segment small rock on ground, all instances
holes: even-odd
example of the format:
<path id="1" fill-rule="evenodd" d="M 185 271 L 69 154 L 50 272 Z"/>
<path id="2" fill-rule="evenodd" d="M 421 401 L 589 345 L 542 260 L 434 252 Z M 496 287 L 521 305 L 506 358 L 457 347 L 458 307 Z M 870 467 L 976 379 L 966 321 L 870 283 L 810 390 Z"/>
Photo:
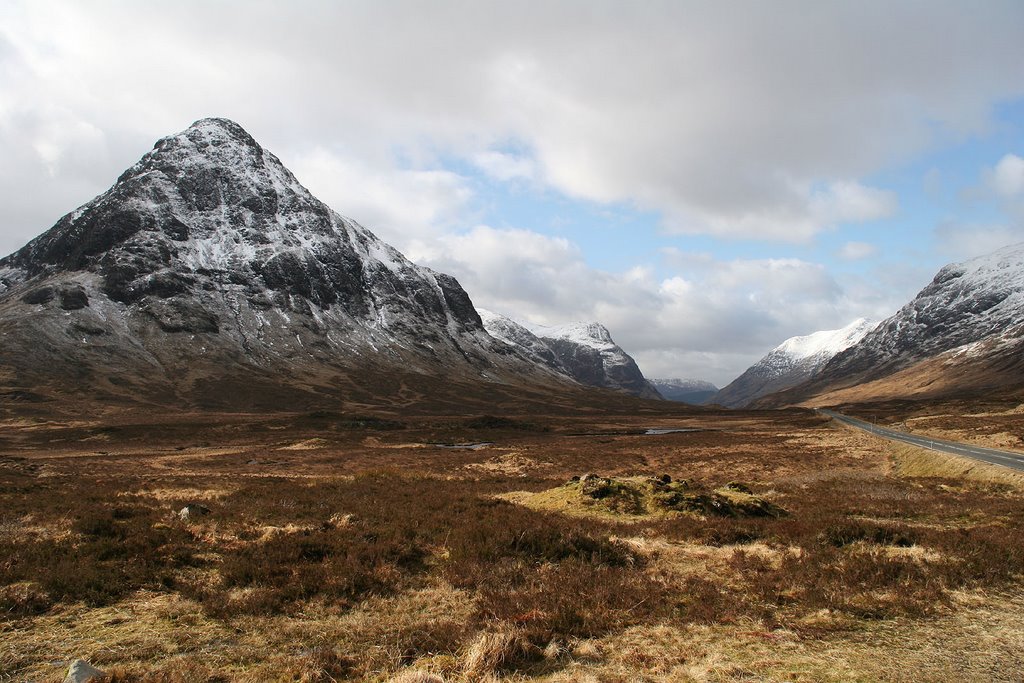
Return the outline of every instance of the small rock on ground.
<path id="1" fill-rule="evenodd" d="M 182 508 L 178 513 L 178 517 L 183 521 L 189 521 L 206 515 L 210 513 L 210 509 L 201 505 L 193 503 L 189 503 Z"/>
<path id="2" fill-rule="evenodd" d="M 94 667 L 84 660 L 78 659 L 72 662 L 62 683 L 84 683 L 105 677 L 106 673 Z"/>

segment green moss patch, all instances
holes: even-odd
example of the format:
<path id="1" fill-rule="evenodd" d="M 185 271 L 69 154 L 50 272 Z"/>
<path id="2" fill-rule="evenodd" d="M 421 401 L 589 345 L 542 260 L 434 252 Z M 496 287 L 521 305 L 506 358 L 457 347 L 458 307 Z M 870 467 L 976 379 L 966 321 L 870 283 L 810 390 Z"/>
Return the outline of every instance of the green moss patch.
<path id="1" fill-rule="evenodd" d="M 753 493 L 748 486 L 734 482 L 713 490 L 689 480 L 673 478 L 667 475 L 656 477 L 604 477 L 594 474 L 587 474 L 580 477 L 574 477 L 563 485 L 533 494 L 524 493 L 510 494 L 507 498 L 531 508 L 561 512 L 572 516 L 609 517 L 638 520 L 658 516 L 681 514 L 728 517 L 780 517 L 786 514 L 785 510 L 766 499 Z"/>

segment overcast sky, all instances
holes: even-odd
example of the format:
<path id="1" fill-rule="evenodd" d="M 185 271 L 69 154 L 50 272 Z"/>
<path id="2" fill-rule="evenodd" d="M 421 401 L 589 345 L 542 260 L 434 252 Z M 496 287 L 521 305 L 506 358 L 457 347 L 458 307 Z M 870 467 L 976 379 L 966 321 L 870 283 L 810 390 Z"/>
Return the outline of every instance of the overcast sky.
<path id="1" fill-rule="evenodd" d="M 159 139 L 209 115 L 235 119 L 285 163 L 314 194 L 404 251 L 412 260 L 456 275 L 479 306 L 541 324 L 598 319 L 651 377 L 694 377 L 724 385 L 785 337 L 843 326 L 858 316 L 885 318 L 915 294 L 941 266 L 1024 238 L 1024 2 L 1013 1 L 703 2 L 484 2 L 84 1 L 2 0 L 0 12 L 0 254 L 9 253 L 103 190 Z"/>

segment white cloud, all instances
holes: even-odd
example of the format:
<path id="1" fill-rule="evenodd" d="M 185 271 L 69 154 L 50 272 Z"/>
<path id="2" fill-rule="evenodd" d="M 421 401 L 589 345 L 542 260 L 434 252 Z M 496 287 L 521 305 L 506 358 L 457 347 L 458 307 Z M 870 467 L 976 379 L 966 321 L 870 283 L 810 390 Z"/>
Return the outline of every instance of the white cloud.
<path id="1" fill-rule="evenodd" d="M 531 158 L 490 150 L 473 155 L 473 163 L 488 175 L 498 180 L 505 181 L 518 179 L 533 180 L 536 175 L 535 164 Z"/>
<path id="2" fill-rule="evenodd" d="M 843 325 L 859 315 L 876 315 L 909 284 L 880 295 L 878 283 L 838 281 L 817 264 L 791 259 L 718 259 L 708 254 L 676 254 L 674 276 L 660 278 L 644 268 L 610 272 L 590 268 L 574 243 L 530 232 L 477 227 L 473 179 L 447 169 L 471 165 L 498 181 L 523 182 L 595 202 L 612 202 L 659 213 L 668 232 L 803 242 L 838 224 L 879 219 L 897 211 L 896 196 L 862 179 L 946 140 L 987 133 L 995 103 L 1023 96 L 1024 6 L 1017 0 L 990 0 L 983 11 L 966 11 L 958 0 L 918 3 L 729 3 L 669 0 L 628 3 L 570 0 L 523 6 L 506 2 L 305 2 L 293 8 L 281 3 L 127 3 L 9 0 L 0 7 L 0 253 L 11 251 L 105 188 L 159 138 L 208 115 L 234 118 L 291 167 L 316 194 L 420 260 L 459 276 L 479 304 L 548 322 L 580 318 L 603 320 L 651 374 L 687 374 L 722 381 L 787 336 Z M 992 171 L 993 188 L 1019 194 L 1016 156 L 1010 154 Z M 1002 239 L 1015 230 L 985 228 L 986 239 Z M 950 245 L 965 234 L 961 229 L 944 238 Z"/>
<path id="3" fill-rule="evenodd" d="M 486 226 L 479 226 L 466 233 L 451 235 L 413 245 L 407 255 L 414 261 L 456 276 L 467 290 L 477 305 L 499 312 L 512 312 L 540 323 L 551 324 L 588 316 L 594 310 L 596 294 L 613 302 L 621 292 L 616 288 L 617 278 L 588 268 L 578 247 L 564 238 L 556 238 L 521 229 L 497 229 Z"/>
<path id="4" fill-rule="evenodd" d="M 1008 245 L 1024 241 L 1024 224 L 1018 226 L 998 224 L 981 224 L 946 221 L 935 228 L 935 236 L 939 250 L 949 259 L 957 261 L 986 254 Z"/>
<path id="5" fill-rule="evenodd" d="M 826 190 L 814 194 L 811 200 L 812 210 L 822 224 L 827 225 L 843 222 L 863 222 L 891 216 L 895 212 L 898 203 L 895 193 L 866 186 L 854 181 L 843 181 L 830 184 Z"/>
<path id="6" fill-rule="evenodd" d="M 721 261 L 707 255 L 692 255 L 676 250 L 666 250 L 665 257 L 675 265 L 675 275 L 659 279 L 651 268 L 637 267 L 616 274 L 587 266 L 581 251 L 572 242 L 527 231 L 479 226 L 462 235 L 442 237 L 412 252 L 418 262 L 456 275 L 478 305 L 500 313 L 547 324 L 580 320 L 597 320 L 608 326 L 616 340 L 636 358 L 648 376 L 691 376 L 725 384 L 785 338 L 822 329 L 837 328 L 862 315 L 879 317 L 904 303 L 901 292 L 881 294 L 859 289 L 854 297 L 820 265 L 796 259 L 738 259 Z"/>
<path id="7" fill-rule="evenodd" d="M 601 202 L 622 202 L 664 214 L 668 230 L 803 241 L 838 222 L 869 220 L 893 211 L 892 199 L 856 181 L 945 139 L 986 132 L 995 103 L 1024 94 L 1018 65 L 1024 62 L 1024 4 L 991 0 L 983 12 L 965 12 L 961 2 L 935 0 L 924 13 L 917 4 L 685 2 L 606 3 L 565 0 L 523 10 L 513 3 L 309 2 L 294 8 L 274 3 L 211 3 L 189 0 L 171 3 L 91 3 L 54 0 L 9 0 L 0 6 L 0 128 L 16 131 L 18 118 L 40 119 L 47 111 L 67 112 L 75 142 L 46 140 L 31 151 L 18 181 L 0 187 L 0 225 L 27 238 L 49 224 L 53 203 L 75 195 L 80 176 L 64 163 L 63 148 L 99 138 L 107 150 L 86 174 L 91 195 L 97 193 L 156 139 L 206 115 L 234 117 L 283 159 L 298 158 L 313 139 L 327 150 L 342 149 L 376 173 L 438 169 L 452 157 L 477 164 L 496 178 L 532 178 L 570 196 Z M 46 209 L 8 208 L 24 186 L 54 199 Z M 498 151 L 508 142 L 530 153 L 514 157 Z"/>
<path id="8" fill-rule="evenodd" d="M 384 240 L 403 250 L 424 239 L 435 238 L 463 217 L 473 193 L 466 179 L 454 173 L 440 170 L 406 170 L 393 168 L 386 164 L 376 167 L 361 163 L 350 156 L 333 154 L 322 148 L 315 148 L 307 153 L 296 156 L 288 164 L 300 182 L 325 203 L 368 227 Z"/>
<path id="9" fill-rule="evenodd" d="M 1004 197 L 1014 197 L 1024 194 L 1024 159 L 1014 154 L 1007 154 L 999 161 L 995 167 L 986 173 L 989 188 L 998 195 Z"/>
<path id="10" fill-rule="evenodd" d="M 855 241 L 851 241 L 844 244 L 839 250 L 837 254 L 840 258 L 846 261 L 857 261 L 867 259 L 878 255 L 878 249 L 875 245 L 865 242 Z"/>
<path id="11" fill-rule="evenodd" d="M 834 181 L 820 189 L 812 190 L 809 186 L 791 182 L 784 190 L 781 185 L 777 203 L 773 206 L 734 211 L 720 210 L 713 212 L 692 210 L 684 206 L 676 206 L 669 210 L 666 220 L 666 227 L 670 233 L 687 234 L 706 234 L 736 239 L 756 239 L 789 242 L 807 242 L 819 233 L 843 223 L 869 221 L 890 216 L 895 212 L 898 202 L 894 192 L 863 185 L 855 181 Z"/>

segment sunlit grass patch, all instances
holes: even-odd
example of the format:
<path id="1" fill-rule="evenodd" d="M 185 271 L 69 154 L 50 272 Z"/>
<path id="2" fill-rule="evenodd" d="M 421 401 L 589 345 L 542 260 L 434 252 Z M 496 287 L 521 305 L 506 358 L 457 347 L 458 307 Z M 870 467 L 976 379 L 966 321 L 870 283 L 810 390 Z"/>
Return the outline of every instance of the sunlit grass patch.
<path id="1" fill-rule="evenodd" d="M 754 495 L 750 489 L 742 484 L 734 483 L 712 490 L 688 480 L 675 480 L 666 475 L 655 477 L 605 477 L 589 474 L 582 477 L 576 477 L 562 485 L 535 493 L 516 492 L 503 495 L 504 499 L 535 509 L 556 512 L 571 516 L 609 520 L 636 522 L 684 513 L 725 517 L 780 517 L 786 514 L 782 508 L 763 497 Z"/>

